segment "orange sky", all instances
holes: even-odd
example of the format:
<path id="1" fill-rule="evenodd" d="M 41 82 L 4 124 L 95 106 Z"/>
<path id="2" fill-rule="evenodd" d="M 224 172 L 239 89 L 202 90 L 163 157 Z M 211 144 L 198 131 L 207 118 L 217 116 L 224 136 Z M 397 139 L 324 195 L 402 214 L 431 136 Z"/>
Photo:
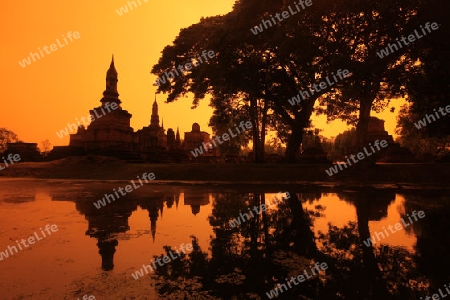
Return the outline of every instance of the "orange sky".
<path id="1" fill-rule="evenodd" d="M 201 17 L 225 14 L 231 10 L 234 0 L 195 0 L 157 3 L 147 0 L 135 0 L 138 6 L 121 16 L 115 11 L 128 3 L 124 0 L 94 1 L 81 0 L 71 3 L 53 0 L 25 1 L 5 1 L 0 12 L 0 37 L 2 41 L 0 64 L 2 72 L 2 92 L 0 126 L 14 131 L 22 141 L 39 143 L 48 138 L 53 145 L 68 145 L 69 137 L 60 138 L 55 134 L 67 126 L 68 122 L 75 123 L 75 118 L 86 117 L 91 109 L 99 105 L 105 86 L 105 77 L 113 52 L 115 57 L 115 65 L 119 75 L 118 89 L 123 108 L 132 114 L 131 125 L 135 131 L 149 124 L 152 104 L 156 87 L 152 85 L 157 77 L 150 74 L 150 69 L 157 62 L 164 47 L 173 41 L 181 29 L 199 21 Z M 183 139 L 185 131 L 190 131 L 193 122 L 198 122 L 203 130 L 211 132 L 207 125 L 212 112 L 208 99 L 203 100 L 197 109 L 191 110 L 192 95 L 173 103 L 163 104 L 167 96 L 159 93 L 158 98 L 160 116 L 166 129 L 179 127 Z M 63 46 L 22 68 L 18 63 L 40 48 L 54 44 L 58 38 Z M 324 136 L 334 136 L 346 129 L 339 121 L 325 125 L 325 117 L 315 118 L 314 126 L 325 129 Z M 395 116 L 387 111 L 380 117 L 386 120 L 386 129 L 391 135 L 395 126 Z M 65 44 L 62 35 L 67 36 L 68 31 L 79 32 L 79 38 Z"/>

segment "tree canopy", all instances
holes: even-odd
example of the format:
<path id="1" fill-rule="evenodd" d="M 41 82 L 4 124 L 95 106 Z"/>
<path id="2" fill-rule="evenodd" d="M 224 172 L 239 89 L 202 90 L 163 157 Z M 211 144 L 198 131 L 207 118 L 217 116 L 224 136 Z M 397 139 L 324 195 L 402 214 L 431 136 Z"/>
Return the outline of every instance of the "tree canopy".
<path id="1" fill-rule="evenodd" d="M 7 143 L 10 143 L 19 142 L 18 136 L 13 132 L 5 128 L 0 128 L 0 153 L 4 152 L 5 151 L 7 147 Z"/>
<path id="2" fill-rule="evenodd" d="M 216 109 L 210 125 L 218 127 L 226 114 L 228 119 L 247 118 L 253 122 L 252 139 L 256 161 L 262 160 L 266 130 L 276 130 L 287 143 L 286 158 L 292 162 L 299 150 L 305 128 L 309 127 L 312 113 L 325 113 L 330 120 L 339 118 L 357 126 L 358 146 L 364 143 L 371 111 L 381 111 L 387 106 L 389 99 L 405 95 L 409 91 L 413 92 L 413 84 L 422 68 L 421 58 L 427 59 L 430 48 L 439 53 L 444 46 L 430 39 L 434 31 L 407 47 L 403 47 L 381 58 L 377 54 L 399 38 L 409 35 L 427 22 L 437 22 L 441 28 L 446 21 L 443 13 L 436 13 L 444 4 L 444 0 L 434 0 L 432 4 L 417 0 L 371 1 L 340 0 L 336 1 L 314 0 L 312 5 L 257 34 L 251 29 L 272 18 L 275 14 L 290 10 L 291 3 L 284 1 L 239 0 L 228 15 L 204 18 L 198 23 L 182 30 L 171 46 L 166 46 L 159 61 L 152 69 L 152 73 L 161 76 L 206 51 L 213 50 L 217 56 L 158 86 L 158 91 L 168 93 L 168 103 L 187 93 L 194 93 L 194 106 L 209 93 L 212 97 L 212 106 Z M 340 70 L 349 70 L 350 75 L 324 87 L 317 88 L 320 82 L 325 82 Z M 310 96 L 297 99 L 295 105 L 290 104 L 303 91 L 308 91 Z M 421 102 L 419 97 L 412 97 L 410 101 Z"/>

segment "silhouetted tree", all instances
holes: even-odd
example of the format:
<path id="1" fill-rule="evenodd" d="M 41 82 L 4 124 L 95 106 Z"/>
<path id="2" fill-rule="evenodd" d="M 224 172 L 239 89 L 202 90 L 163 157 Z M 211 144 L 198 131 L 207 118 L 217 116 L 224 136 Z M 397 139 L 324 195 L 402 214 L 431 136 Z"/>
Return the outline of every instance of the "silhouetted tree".
<path id="1" fill-rule="evenodd" d="M 435 15 L 445 5 L 443 0 L 433 0 L 433 5 L 419 0 L 403 0 L 385 1 L 341 0 L 330 2 L 326 0 L 315 0 L 312 6 L 256 35 L 249 30 L 264 19 L 269 20 L 271 14 L 288 10 L 289 4 L 284 1 L 241 0 L 236 2 L 232 12 L 226 15 L 202 19 L 199 23 L 182 30 L 172 46 L 166 46 L 158 63 L 153 67 L 152 72 L 161 76 L 205 50 L 214 49 L 218 56 L 158 87 L 159 92 L 169 92 L 169 102 L 188 92 L 194 93 L 194 105 L 208 93 L 219 99 L 229 98 L 230 109 L 235 109 L 242 101 L 253 124 L 253 146 L 257 161 L 263 160 L 263 148 L 266 128 L 278 129 L 277 123 L 288 127 L 286 158 L 292 162 L 299 150 L 305 127 L 310 126 L 310 118 L 318 99 L 322 108 L 318 112 L 326 112 L 330 119 L 341 118 L 356 126 L 358 134 L 357 145 L 362 147 L 365 142 L 371 110 L 380 111 L 386 107 L 390 98 L 405 95 L 405 83 L 412 67 L 425 52 L 416 48 L 425 49 L 428 37 L 423 37 L 421 41 L 380 58 L 377 53 L 398 37 L 407 36 L 432 18 L 441 25 L 445 20 L 442 13 Z M 308 86 L 319 83 L 339 69 L 348 69 L 352 75 L 314 93 L 298 104 L 292 105 L 287 101 L 302 91 L 309 90 Z"/>
<path id="2" fill-rule="evenodd" d="M 424 118 L 424 114 L 416 112 L 410 105 L 406 105 L 401 108 L 398 116 L 396 132 L 399 136 L 399 141 L 401 145 L 408 148 L 419 157 L 424 158 L 428 155 L 438 156 L 447 154 L 449 152 L 447 148 L 450 142 L 450 135 L 444 135 L 444 128 L 448 122 L 445 122 L 445 119 L 440 121 L 444 125 L 438 125 L 437 128 L 442 128 L 443 132 L 439 135 L 438 133 L 430 135 L 429 131 L 426 130 L 430 124 L 426 126 L 421 126 L 418 122 Z M 420 129 L 415 126 L 415 123 L 419 125 Z"/>
<path id="3" fill-rule="evenodd" d="M 43 153 L 45 157 L 50 151 L 51 151 L 53 147 L 51 143 L 50 143 L 48 139 L 41 142 L 41 148 L 40 146 L 41 153 Z"/>
<path id="4" fill-rule="evenodd" d="M 19 140 L 16 134 L 13 132 L 5 128 L 0 128 L 0 153 L 4 152 L 6 150 L 7 144 L 8 143 L 19 142 Z"/>

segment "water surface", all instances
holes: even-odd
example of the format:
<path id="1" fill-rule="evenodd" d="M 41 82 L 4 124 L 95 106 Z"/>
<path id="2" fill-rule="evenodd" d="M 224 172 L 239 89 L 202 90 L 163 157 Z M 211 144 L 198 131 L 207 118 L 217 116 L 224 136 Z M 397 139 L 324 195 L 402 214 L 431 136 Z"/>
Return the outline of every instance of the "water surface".
<path id="1" fill-rule="evenodd" d="M 92 294 L 98 299 L 269 299 L 267 293 L 279 284 L 287 284 L 286 278 L 297 277 L 316 262 L 325 263 L 329 267 L 318 276 L 284 290 L 278 299 L 419 299 L 435 292 L 450 282 L 448 250 L 449 198 L 446 192 L 434 191 L 395 192 L 391 190 L 344 190 L 334 193 L 328 188 L 310 190 L 293 186 L 234 186 L 148 184 L 98 209 L 92 204 L 107 194 L 127 185 L 127 181 L 1 179 L 0 184 L 0 252 L 5 252 L 18 241 L 40 233 L 48 225 L 57 224 L 58 230 L 0 261 L 0 289 L 3 299 L 75 299 Z M 194 245 L 194 251 L 157 269 L 154 273 L 135 280 L 131 275 L 158 256 L 190 243 Z M 402 220 L 407 221 L 414 211 L 424 211 L 425 216 L 394 232 L 384 231 Z M 374 245 L 366 246 L 363 242 L 378 232 L 385 235 Z M 290 199 L 280 199 L 276 205 L 270 205 L 278 192 L 289 193 Z M 268 203 L 268 209 L 257 216 L 254 208 Z M 242 224 L 232 227 L 229 222 L 239 218 Z M 245 212 L 249 217 L 241 219 Z"/>

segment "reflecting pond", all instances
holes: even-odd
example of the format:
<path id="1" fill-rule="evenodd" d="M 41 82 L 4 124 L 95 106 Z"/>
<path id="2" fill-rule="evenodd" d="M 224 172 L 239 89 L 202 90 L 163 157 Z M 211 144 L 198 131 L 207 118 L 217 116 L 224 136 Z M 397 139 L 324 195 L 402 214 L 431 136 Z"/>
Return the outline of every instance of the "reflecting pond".
<path id="1" fill-rule="evenodd" d="M 98 299 L 396 299 L 420 299 L 436 293 L 447 294 L 446 289 L 450 282 L 449 232 L 450 212 L 448 191 L 424 190 L 361 189 L 320 187 L 257 185 L 172 184 L 155 182 L 135 189 L 98 208 L 93 204 L 130 183 L 124 181 L 0 179 L 0 290 L 2 299 L 76 299 L 91 295 Z"/>

